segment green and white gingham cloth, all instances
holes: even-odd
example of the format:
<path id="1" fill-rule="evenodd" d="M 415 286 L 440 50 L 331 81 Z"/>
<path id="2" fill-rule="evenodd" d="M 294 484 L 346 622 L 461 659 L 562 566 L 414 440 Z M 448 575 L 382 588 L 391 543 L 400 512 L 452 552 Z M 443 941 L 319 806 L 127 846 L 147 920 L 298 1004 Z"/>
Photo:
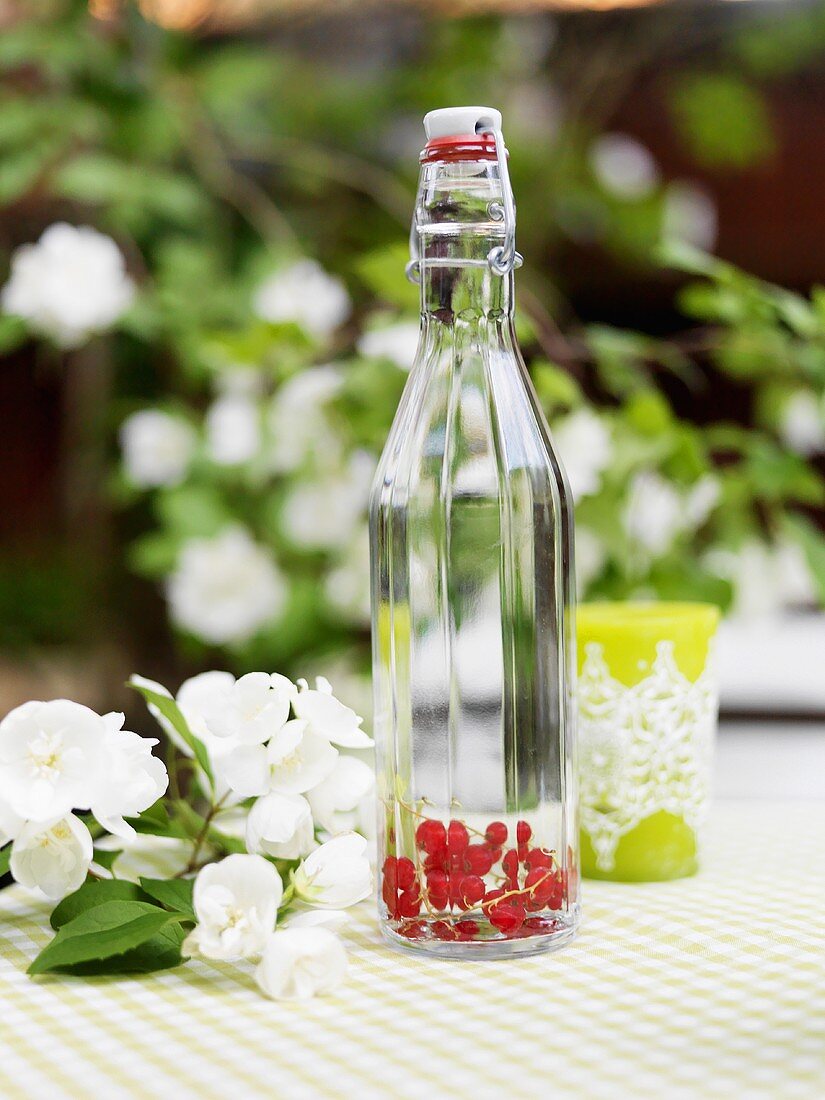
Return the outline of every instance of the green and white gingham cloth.
<path id="1" fill-rule="evenodd" d="M 584 882 L 584 924 L 576 942 L 558 953 L 519 960 L 464 963 L 394 954 L 379 938 L 371 902 L 357 908 L 349 934 L 350 978 L 333 996 L 306 1002 L 271 1002 L 259 995 L 248 967 L 193 962 L 178 970 L 137 979 L 27 978 L 25 967 L 49 938 L 46 907 L 13 888 L 0 895 L 0 1095 L 6 1100 L 132 1100 L 190 1100 L 309 1097 L 478 1098 L 544 1096 L 618 1097 L 811 1098 L 825 1097 L 825 803 L 737 803 L 716 805 L 702 872 L 695 878 L 667 884 L 633 885 Z"/>

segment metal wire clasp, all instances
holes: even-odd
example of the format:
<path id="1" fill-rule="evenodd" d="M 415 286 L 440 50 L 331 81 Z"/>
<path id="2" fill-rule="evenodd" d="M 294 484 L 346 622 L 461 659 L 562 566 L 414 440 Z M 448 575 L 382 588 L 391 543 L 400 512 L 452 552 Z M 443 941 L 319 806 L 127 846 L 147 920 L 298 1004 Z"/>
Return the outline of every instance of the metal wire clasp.
<path id="1" fill-rule="evenodd" d="M 495 275 L 502 276 L 521 266 L 524 258 L 516 251 L 515 244 L 516 222 L 516 208 L 509 176 L 506 151 L 502 131 L 498 129 L 479 128 L 477 132 L 481 135 L 491 135 L 494 140 L 502 190 L 502 203 L 490 204 L 490 213 L 497 221 L 503 218 L 505 233 L 504 244 L 491 249 L 487 256 L 488 265 Z M 420 282 L 420 261 L 419 238 L 416 222 L 416 213 L 414 212 L 411 225 L 409 244 L 411 258 L 404 269 L 408 280 L 416 284 Z"/>

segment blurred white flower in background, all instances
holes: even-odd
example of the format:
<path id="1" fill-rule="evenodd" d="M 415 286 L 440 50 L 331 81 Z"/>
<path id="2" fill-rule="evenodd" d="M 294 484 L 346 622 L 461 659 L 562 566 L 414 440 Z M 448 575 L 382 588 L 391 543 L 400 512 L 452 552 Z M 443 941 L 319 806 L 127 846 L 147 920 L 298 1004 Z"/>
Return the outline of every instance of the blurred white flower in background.
<path id="1" fill-rule="evenodd" d="M 817 602 L 816 585 L 805 555 L 798 544 L 782 539 L 773 544 L 752 537 L 737 549 L 717 548 L 710 551 L 704 556 L 703 563 L 711 571 L 731 582 L 735 594 L 731 615 L 745 619 L 762 619 L 776 616 L 788 609 L 804 607 Z"/>
<path id="2" fill-rule="evenodd" d="M 124 421 L 120 429 L 120 438 L 126 475 L 135 486 L 146 488 L 163 486 L 172 487 L 180 483 L 186 475 L 196 448 L 196 433 L 189 423 L 182 418 L 157 409 L 146 409 L 133 414 Z"/>
<path id="3" fill-rule="evenodd" d="M 231 394 L 217 398 L 207 411 L 205 419 L 206 447 L 210 457 L 217 465 L 232 466 L 248 462 L 258 454 L 261 446 L 261 419 L 257 402 L 244 394 Z"/>
<path id="4" fill-rule="evenodd" d="M 10 859 L 10 870 L 15 881 L 30 889 L 38 889 L 50 899 L 59 899 L 79 888 L 84 882 L 93 857 L 93 842 L 88 827 L 73 813 L 46 824 L 31 822 L 25 824 L 13 842 Z"/>
<path id="5" fill-rule="evenodd" d="M 779 428 L 780 437 L 790 449 L 803 456 L 808 456 L 825 452 L 825 403 L 814 394 L 805 390 L 798 390 L 787 398 L 782 407 Z"/>
<path id="6" fill-rule="evenodd" d="M 659 182 L 659 175 L 655 160 L 647 148 L 635 138 L 623 133 L 605 133 L 596 138 L 590 147 L 589 157 L 591 168 L 596 178 L 604 189 L 623 199 L 642 199 L 651 194 Z"/>
<path id="7" fill-rule="evenodd" d="M 199 922 L 184 942 L 183 950 L 188 953 L 199 954 L 206 958 L 227 961 L 256 957 L 262 953 L 268 936 L 274 929 L 283 892 L 283 883 L 274 865 L 259 855 L 233 854 L 216 863 L 209 864 L 197 874 L 193 892 L 193 905 Z"/>
<path id="8" fill-rule="evenodd" d="M 612 461 L 613 447 L 609 427 L 592 411 L 583 408 L 572 413 L 554 425 L 552 434 L 575 501 L 597 492 L 601 484 L 602 475 Z"/>
<path id="9" fill-rule="evenodd" d="M 656 558 L 667 552 L 684 525 L 683 502 L 681 496 L 674 486 L 654 471 L 643 471 L 633 476 L 622 518 L 625 531 L 631 540 Z"/>
<path id="10" fill-rule="evenodd" d="M 370 620 L 370 565 L 368 528 L 364 525 L 357 532 L 334 567 L 327 574 L 324 580 L 324 591 L 328 604 L 343 618 L 354 623 L 367 624 Z"/>
<path id="11" fill-rule="evenodd" d="M 365 357 L 389 360 L 404 371 L 409 371 L 413 364 L 418 346 L 419 336 L 419 324 L 414 321 L 401 321 L 394 324 L 373 328 L 363 333 L 359 338 L 356 345 L 357 351 Z"/>
<path id="12" fill-rule="evenodd" d="M 352 455 L 345 469 L 339 473 L 325 475 L 317 480 L 297 483 L 286 498 L 282 514 L 282 528 L 293 544 L 304 549 L 331 549 L 348 545 L 359 522 L 362 518 L 366 508 L 370 486 L 376 465 L 374 456 L 359 450 Z"/>
<path id="13" fill-rule="evenodd" d="M 109 328 L 129 307 L 134 299 L 135 287 L 126 270 L 123 254 L 111 238 L 89 227 L 55 223 L 44 231 L 37 243 L 20 246 L 12 255 L 10 275 L 0 297 L 0 303 L 6 312 L 24 318 L 34 331 L 50 338 L 62 348 L 69 349 L 79 346 L 93 334 Z"/>
<path id="14" fill-rule="evenodd" d="M 606 561 L 606 551 L 602 541 L 592 530 L 578 523 L 575 530 L 575 562 L 577 593 L 581 597 L 586 591 L 589 586 L 600 574 Z"/>
<path id="15" fill-rule="evenodd" d="M 704 188 L 686 181 L 674 181 L 666 187 L 662 216 L 662 239 L 680 241 L 706 251 L 711 251 L 717 241 L 718 219 L 716 205 L 712 197 Z"/>
<path id="16" fill-rule="evenodd" d="M 260 368 L 240 363 L 223 364 L 216 370 L 213 380 L 214 387 L 218 395 L 251 397 L 260 396 L 265 388 L 265 376 Z"/>
<path id="17" fill-rule="evenodd" d="M 347 957 L 342 942 L 326 927 L 295 927 L 294 925 L 269 935 L 265 945 L 262 958 L 255 972 L 256 981 L 263 992 L 274 999 L 306 999 L 329 992 L 340 984 L 347 972 Z"/>
<path id="18" fill-rule="evenodd" d="M 339 465 L 343 452 L 342 443 L 337 437 L 324 406 L 339 393 L 343 382 L 343 375 L 339 368 L 328 365 L 306 370 L 287 380 L 274 395 L 267 414 L 267 428 L 271 441 L 268 454 L 268 465 L 274 473 L 291 472 L 312 458 L 328 467 Z"/>
<path id="19" fill-rule="evenodd" d="M 232 525 L 213 537 L 192 539 L 182 547 L 175 570 L 167 580 L 166 591 L 172 619 L 181 628 L 212 644 L 239 643 L 247 640 L 282 613 L 287 597 L 287 584 L 268 549 L 256 543 L 244 528 Z"/>
<path id="20" fill-rule="evenodd" d="M 328 274 L 316 261 L 304 259 L 272 275 L 261 284 L 253 298 L 253 310 L 262 319 L 271 323 L 295 322 L 309 334 L 318 338 L 328 337 L 350 315 L 351 303 L 343 282 Z"/>

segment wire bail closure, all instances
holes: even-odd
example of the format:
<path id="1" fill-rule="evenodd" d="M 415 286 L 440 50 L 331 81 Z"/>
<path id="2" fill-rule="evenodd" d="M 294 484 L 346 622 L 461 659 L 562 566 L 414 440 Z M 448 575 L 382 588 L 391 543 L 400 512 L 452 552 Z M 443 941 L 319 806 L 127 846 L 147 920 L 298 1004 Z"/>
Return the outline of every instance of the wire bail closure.
<path id="1" fill-rule="evenodd" d="M 507 153 L 501 129 L 478 128 L 476 132 L 480 135 L 490 135 L 494 140 L 502 190 L 502 203 L 490 203 L 490 217 L 504 221 L 505 236 L 503 245 L 493 247 L 487 255 L 487 263 L 493 273 L 502 277 L 522 265 L 523 257 L 515 250 L 516 208 L 509 176 L 507 161 Z M 408 280 L 416 284 L 421 282 L 419 236 L 414 212 L 411 225 L 409 243 L 411 259 L 405 266 L 405 273 Z"/>

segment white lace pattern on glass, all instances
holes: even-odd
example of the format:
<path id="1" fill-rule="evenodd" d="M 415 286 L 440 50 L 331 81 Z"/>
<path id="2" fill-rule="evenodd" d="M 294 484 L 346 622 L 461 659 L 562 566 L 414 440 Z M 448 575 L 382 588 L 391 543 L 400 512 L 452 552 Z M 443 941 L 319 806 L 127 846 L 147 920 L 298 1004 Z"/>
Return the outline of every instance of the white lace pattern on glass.
<path id="1" fill-rule="evenodd" d="M 674 658 L 674 643 L 662 640 L 656 645 L 656 655 L 648 675 L 630 688 L 612 677 L 599 642 L 585 645 L 585 658 L 578 684 L 578 719 L 580 790 L 582 826 L 589 835 L 599 869 L 612 871 L 619 839 L 652 814 L 665 810 L 683 818 L 695 831 L 701 823 L 707 807 L 717 708 L 717 692 L 711 651 L 701 675 L 694 683 L 682 674 Z"/>

